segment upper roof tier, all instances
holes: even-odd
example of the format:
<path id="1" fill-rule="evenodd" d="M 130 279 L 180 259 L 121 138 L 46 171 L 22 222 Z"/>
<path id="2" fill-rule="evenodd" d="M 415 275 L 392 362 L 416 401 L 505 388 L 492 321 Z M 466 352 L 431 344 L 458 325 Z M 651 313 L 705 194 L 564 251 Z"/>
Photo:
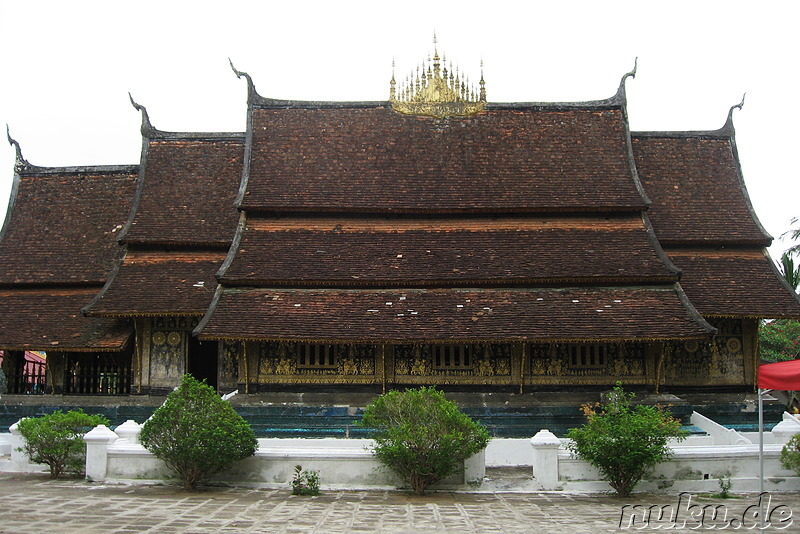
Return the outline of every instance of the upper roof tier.
<path id="1" fill-rule="evenodd" d="M 124 242 L 155 245 L 200 245 L 229 246 L 238 221 L 238 213 L 234 205 L 241 178 L 244 149 L 244 134 L 218 134 L 201 138 L 172 134 L 168 136 L 154 136 L 145 140 L 145 152 L 134 207 L 135 211 L 122 236 Z"/>
<path id="2" fill-rule="evenodd" d="M 720 245 L 727 244 L 769 246 L 772 239 L 761 226 L 752 208 L 740 170 L 730 120 L 724 129 L 714 132 L 656 132 L 632 134 L 633 150 L 640 178 L 653 203 L 648 213 L 660 243 L 666 247 L 673 245 Z"/>
<path id="3" fill-rule="evenodd" d="M 277 106 L 275 102 L 256 100 L 251 109 L 249 172 L 239 199 L 239 207 L 256 211 L 395 212 L 399 213 L 538 212 L 641 210 L 648 204 L 633 166 L 624 110 L 621 104 L 580 106 L 490 105 L 474 116 L 445 118 L 405 115 L 392 110 L 388 103 L 342 103 L 334 105 Z"/>
<path id="4" fill-rule="evenodd" d="M 138 168 L 134 166 L 113 167 L 46 168 L 18 166 L 8 215 L 0 237 L 0 285 L 37 284 L 61 285 L 66 284 L 103 284 L 118 254 L 117 237 L 130 210 Z"/>

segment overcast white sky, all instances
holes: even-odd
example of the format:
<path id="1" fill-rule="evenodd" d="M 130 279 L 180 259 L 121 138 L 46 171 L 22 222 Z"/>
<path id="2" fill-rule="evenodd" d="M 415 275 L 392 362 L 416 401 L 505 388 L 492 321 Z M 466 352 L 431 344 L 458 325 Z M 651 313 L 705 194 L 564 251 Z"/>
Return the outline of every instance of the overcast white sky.
<path id="1" fill-rule="evenodd" d="M 747 92 L 744 109 L 734 114 L 738 147 L 746 183 L 760 221 L 776 239 L 771 253 L 776 256 L 789 245 L 777 239 L 800 213 L 798 70 L 800 2 L 675 1 L 671 2 L 435 1 L 352 2 L 136 1 L 0 1 L 0 125 L 7 123 L 29 163 L 46 166 L 138 163 L 141 146 L 140 117 L 128 101 L 128 91 L 147 108 L 155 127 L 171 131 L 244 131 L 247 86 L 230 71 L 227 58 L 252 76 L 260 95 L 277 98 L 323 100 L 386 100 L 393 56 L 399 77 L 431 51 L 434 29 L 439 37 L 439 50 L 477 78 L 482 57 L 489 101 L 566 101 L 603 99 L 614 94 L 620 79 L 639 57 L 638 75 L 627 83 L 628 109 L 632 130 L 707 130 L 722 127 L 729 109 Z M 4 141 L 0 145 L 0 222 L 4 218 L 13 176 L 14 150 Z"/>

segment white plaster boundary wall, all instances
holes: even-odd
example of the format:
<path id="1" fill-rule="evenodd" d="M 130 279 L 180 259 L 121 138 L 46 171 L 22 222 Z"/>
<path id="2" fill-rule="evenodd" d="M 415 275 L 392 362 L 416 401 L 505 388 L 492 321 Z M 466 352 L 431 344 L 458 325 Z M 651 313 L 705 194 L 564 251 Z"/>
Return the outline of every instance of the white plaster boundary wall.
<path id="1" fill-rule="evenodd" d="M 18 423 L 14 423 L 9 429 L 9 434 L 3 434 L 7 436 L 9 447 L 9 459 L 6 461 L 0 461 L 0 472 L 23 472 L 32 473 L 49 472 L 49 468 L 45 465 L 31 463 L 27 455 L 19 449 L 25 445 L 25 441 L 18 429 Z"/>
<path id="2" fill-rule="evenodd" d="M 322 487 L 330 489 L 386 489 L 398 487 L 401 483 L 394 474 L 382 467 L 369 451 L 373 441 L 364 439 L 289 439 L 270 438 L 260 439 L 256 455 L 237 464 L 215 478 L 216 482 L 272 488 L 287 488 L 297 465 L 320 472 Z M 672 444 L 674 454 L 671 460 L 656 467 L 649 477 L 638 485 L 636 491 L 674 492 L 719 492 L 719 477 L 731 478 L 734 492 L 759 491 L 758 433 L 742 433 L 729 430 L 698 414 L 693 414 L 692 422 L 708 434 Z M 582 492 L 606 492 L 611 490 L 595 469 L 586 462 L 573 457 L 567 448 L 568 440 L 558 438 L 545 430 L 530 439 L 494 439 L 483 452 L 466 461 L 464 471 L 437 486 L 452 489 L 475 487 L 484 478 L 486 466 L 531 466 L 532 479 L 519 489 L 532 490 Z M 87 451 L 87 478 L 97 481 L 136 483 L 175 481 L 174 474 L 137 442 L 141 425 L 129 420 L 114 431 L 100 425 L 86 435 Z M 765 487 L 766 491 L 800 491 L 800 477 L 782 468 L 779 461 L 781 448 L 792 436 L 800 432 L 800 419 L 785 413 L 783 419 L 772 431 L 764 433 Z M 15 424 L 7 436 L 11 449 L 10 460 L 0 462 L 0 471 L 31 472 L 47 472 L 47 466 L 30 463 L 24 454 L 15 450 L 24 444 Z"/>
<path id="3" fill-rule="evenodd" d="M 671 445 L 673 454 L 670 460 L 659 465 L 635 487 L 637 492 L 716 492 L 720 490 L 719 479 L 725 477 L 731 479 L 733 492 L 758 492 L 760 487 L 758 433 L 741 433 L 723 427 L 695 412 L 691 422 L 707 432 L 707 436 L 691 437 Z M 557 438 L 544 429 L 530 440 L 533 452 L 532 474 L 539 489 L 578 492 L 596 492 L 609 491 L 609 485 L 601 479 L 599 472 L 587 462 L 576 458 L 567 448 L 569 440 Z M 786 470 L 780 465 L 780 453 L 783 446 L 793 435 L 800 433 L 800 419 L 785 413 L 782 421 L 770 432 L 764 432 L 764 467 L 766 491 L 800 491 L 800 479 L 794 471 Z"/>
<path id="4" fill-rule="evenodd" d="M 398 477 L 381 465 L 371 452 L 372 439 L 292 439 L 266 438 L 258 440 L 259 446 L 255 455 L 236 464 L 230 469 L 215 476 L 212 482 L 218 482 L 269 488 L 288 488 L 296 465 L 301 465 L 303 469 L 319 471 L 321 487 L 325 489 L 392 489 L 404 485 Z M 87 452 L 86 476 L 91 480 L 110 482 L 141 482 L 174 481 L 176 476 L 138 442 L 138 425 L 131 420 L 118 427 L 116 433 L 102 425 L 86 434 Z M 485 455 L 483 451 L 465 461 L 464 469 L 455 475 L 436 484 L 433 488 L 456 488 L 479 484 L 485 476 Z"/>
<path id="5" fill-rule="evenodd" d="M 11 433 L 0 433 L 0 456 L 10 456 L 12 448 L 11 447 Z"/>

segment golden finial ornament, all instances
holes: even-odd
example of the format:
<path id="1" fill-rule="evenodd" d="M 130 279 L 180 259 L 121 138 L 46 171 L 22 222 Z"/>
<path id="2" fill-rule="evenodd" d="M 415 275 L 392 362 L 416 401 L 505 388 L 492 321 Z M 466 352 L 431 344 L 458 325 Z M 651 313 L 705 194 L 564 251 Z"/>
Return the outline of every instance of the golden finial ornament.
<path id="1" fill-rule="evenodd" d="M 394 100 L 395 99 L 396 91 L 395 70 L 395 61 L 393 57 L 392 64 L 392 77 L 390 83 L 390 100 Z"/>
<path id="2" fill-rule="evenodd" d="M 441 118 L 452 116 L 468 116 L 476 114 L 486 107 L 486 93 L 483 72 L 483 62 L 481 58 L 481 74 L 479 86 L 471 84 L 465 73 L 461 72 L 456 63 L 455 69 L 451 60 L 448 68 L 444 53 L 440 56 L 438 50 L 438 41 L 434 31 L 434 47 L 433 56 L 429 56 L 400 85 L 400 90 L 396 91 L 396 82 L 394 76 L 394 60 L 392 70 L 392 79 L 390 83 L 390 103 L 395 111 L 406 114 L 431 116 Z"/>

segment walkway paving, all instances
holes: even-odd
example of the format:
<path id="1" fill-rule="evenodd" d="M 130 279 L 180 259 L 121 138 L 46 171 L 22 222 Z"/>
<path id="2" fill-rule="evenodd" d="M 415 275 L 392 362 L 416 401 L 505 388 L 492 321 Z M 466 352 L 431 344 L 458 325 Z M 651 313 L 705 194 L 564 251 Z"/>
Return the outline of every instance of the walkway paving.
<path id="1" fill-rule="evenodd" d="M 753 495 L 725 501 L 705 499 L 695 496 L 690 503 L 683 502 L 678 517 L 657 522 L 653 515 L 649 524 L 642 522 L 644 508 L 634 509 L 632 505 L 661 506 L 668 512 L 679 507 L 677 496 L 638 495 L 631 499 L 621 499 L 608 495 L 574 495 L 554 493 L 434 493 L 419 497 L 396 491 L 329 491 L 317 497 L 293 497 L 288 490 L 273 490 L 214 487 L 191 493 L 174 486 L 137 486 L 93 484 L 78 480 L 49 480 L 46 475 L 0 473 L 0 533 L 118 534 L 149 533 L 169 534 L 254 533 L 407 533 L 424 534 L 438 532 L 467 533 L 529 533 L 593 534 L 606 532 L 645 531 L 697 532 L 714 525 L 718 531 L 722 517 L 712 521 L 709 512 L 702 525 L 698 520 L 703 506 L 722 504 L 731 528 L 744 517 L 746 522 L 736 530 L 745 530 L 753 521 L 744 511 L 758 500 Z M 770 528 L 767 532 L 800 532 L 800 519 L 786 518 L 795 509 L 800 515 L 800 494 L 775 494 L 770 504 L 773 522 L 783 517 L 785 529 Z M 625 522 L 631 521 L 631 512 L 639 511 L 638 522 L 628 529 L 619 528 L 621 513 L 627 504 Z M 676 528 L 684 520 L 688 520 L 684 528 Z M 693 514 L 687 506 L 698 505 Z"/>

